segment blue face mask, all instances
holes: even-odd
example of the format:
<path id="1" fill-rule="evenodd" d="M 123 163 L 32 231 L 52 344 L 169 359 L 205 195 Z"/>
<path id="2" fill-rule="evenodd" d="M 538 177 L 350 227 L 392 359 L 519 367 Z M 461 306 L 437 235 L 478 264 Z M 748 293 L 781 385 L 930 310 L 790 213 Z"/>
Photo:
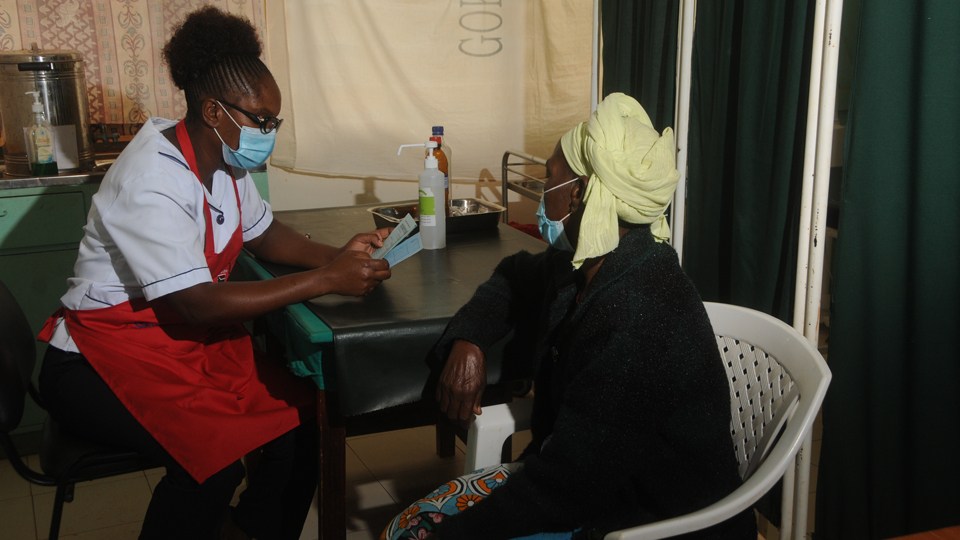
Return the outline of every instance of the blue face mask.
<path id="1" fill-rule="evenodd" d="M 214 130 L 221 141 L 224 161 L 229 165 L 244 169 L 254 169 L 264 164 L 271 154 L 275 144 L 276 130 L 263 134 L 260 128 L 241 126 L 227 113 L 227 117 L 240 129 L 239 147 L 235 150 L 225 143 L 215 128 Z M 219 103 L 226 114 L 226 109 Z"/>
<path id="2" fill-rule="evenodd" d="M 545 196 L 548 192 L 580 179 L 576 177 L 544 191 L 539 204 L 536 214 L 538 221 L 538 227 L 542 238 L 555 248 L 564 251 L 573 252 L 574 249 L 565 233 L 563 221 L 572 214 L 569 213 L 559 220 L 551 220 L 546 216 L 545 209 Z"/>

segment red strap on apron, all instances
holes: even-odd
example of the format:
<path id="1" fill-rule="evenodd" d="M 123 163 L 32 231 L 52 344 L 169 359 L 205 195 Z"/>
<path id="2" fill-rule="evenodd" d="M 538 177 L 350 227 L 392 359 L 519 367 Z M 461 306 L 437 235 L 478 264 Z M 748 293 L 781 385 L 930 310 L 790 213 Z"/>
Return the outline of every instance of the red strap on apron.
<path id="1" fill-rule="evenodd" d="M 206 197 L 206 192 L 204 188 L 203 192 L 204 204 L 204 213 L 207 226 L 205 230 L 205 253 L 211 274 L 216 281 L 222 282 L 227 280 L 242 246 L 242 231 L 238 228 L 234 235 L 240 234 L 239 245 L 232 245 L 235 238 L 231 238 L 231 243 L 224 249 L 223 256 L 217 259 L 217 264 L 211 265 L 210 257 L 215 254 L 212 246 L 214 246 L 213 223 L 209 202 Z M 182 119 L 176 126 L 176 135 L 182 151 L 188 165 L 200 184 L 203 185 L 192 144 L 186 129 L 185 123 Z M 242 208 L 236 180 L 230 173 L 238 209 Z M 231 248 L 236 249 L 236 253 L 230 253 Z"/>

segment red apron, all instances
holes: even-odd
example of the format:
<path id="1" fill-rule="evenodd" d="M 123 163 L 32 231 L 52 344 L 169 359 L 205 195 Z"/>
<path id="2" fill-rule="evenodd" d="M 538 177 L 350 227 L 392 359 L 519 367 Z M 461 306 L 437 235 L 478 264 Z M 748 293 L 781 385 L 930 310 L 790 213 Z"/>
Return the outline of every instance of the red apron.
<path id="1" fill-rule="evenodd" d="M 138 299 L 108 308 L 91 310 L 64 310 L 63 316 L 72 337 L 80 351 L 132 414 L 197 481 L 201 482 L 256 448 L 300 424 L 299 408 L 308 409 L 315 391 L 274 362 L 255 362 L 250 336 L 241 324 L 207 327 L 184 324 L 173 310 Z M 211 213 L 204 194 L 205 230 L 205 257 L 214 281 L 226 281 L 242 247 L 242 226 L 238 226 L 222 253 L 215 253 Z M 192 147 L 182 120 L 175 128 L 182 151 L 195 175 L 199 176 Z M 238 208 L 240 202 L 235 180 L 234 187 Z"/>

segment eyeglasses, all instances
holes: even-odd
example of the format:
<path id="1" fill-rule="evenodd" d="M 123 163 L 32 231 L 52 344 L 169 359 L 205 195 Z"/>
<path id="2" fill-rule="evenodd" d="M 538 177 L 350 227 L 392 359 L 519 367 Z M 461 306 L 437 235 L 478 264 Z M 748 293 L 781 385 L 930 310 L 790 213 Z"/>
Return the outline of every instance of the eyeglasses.
<path id="1" fill-rule="evenodd" d="M 217 100 L 221 103 L 241 113 L 258 125 L 262 133 L 266 134 L 279 129 L 280 125 L 282 124 L 283 120 L 274 116 L 260 117 L 224 100 Z"/>

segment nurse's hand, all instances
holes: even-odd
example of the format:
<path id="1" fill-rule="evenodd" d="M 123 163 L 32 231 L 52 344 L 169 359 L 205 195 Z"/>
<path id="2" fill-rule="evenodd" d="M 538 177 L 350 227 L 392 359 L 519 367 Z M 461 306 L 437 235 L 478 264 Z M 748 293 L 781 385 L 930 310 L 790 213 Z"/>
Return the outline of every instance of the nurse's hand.
<path id="1" fill-rule="evenodd" d="M 324 289 L 330 293 L 351 296 L 362 296 L 368 294 L 383 281 L 391 277 L 391 272 L 388 261 L 381 259 L 372 259 L 366 252 L 354 251 L 342 251 L 329 263 L 317 269 L 325 283 Z"/>
<path id="2" fill-rule="evenodd" d="M 440 377 L 436 393 L 436 398 L 443 413 L 450 419 L 465 422 L 471 420 L 473 416 L 481 414 L 481 400 L 486 384 L 485 354 L 476 344 L 463 340 L 456 340 L 452 348 Z"/>
<path id="3" fill-rule="evenodd" d="M 360 251 L 371 254 L 378 248 L 382 247 L 385 240 L 393 229 L 391 226 L 386 228 L 381 228 L 369 233 L 361 233 L 356 235 L 341 248 L 341 251 Z"/>

